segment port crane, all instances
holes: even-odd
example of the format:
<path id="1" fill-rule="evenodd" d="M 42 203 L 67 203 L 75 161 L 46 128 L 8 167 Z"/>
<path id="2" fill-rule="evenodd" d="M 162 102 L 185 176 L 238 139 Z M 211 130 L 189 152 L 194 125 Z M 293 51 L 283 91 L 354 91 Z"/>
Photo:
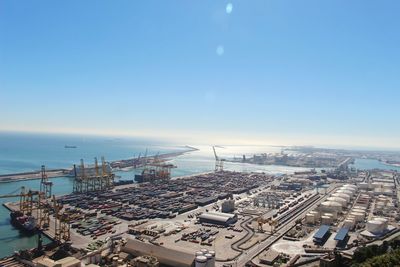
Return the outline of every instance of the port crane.
<path id="1" fill-rule="evenodd" d="M 33 212 L 36 211 L 36 217 L 38 221 L 37 225 L 39 229 L 45 229 L 49 227 L 49 223 L 50 221 L 49 216 L 50 206 L 48 202 L 48 198 L 45 197 L 45 192 L 39 191 L 28 190 L 23 186 L 19 189 L 21 193 L 16 193 L 18 190 L 6 195 L 0 195 L 0 198 L 7 198 L 18 197 L 20 198 L 19 203 L 19 209 L 18 211 L 22 217 L 24 215 L 29 215 L 29 216 L 33 215 Z"/>
<path id="2" fill-rule="evenodd" d="M 112 172 L 108 170 L 108 167 L 104 157 L 101 157 L 101 174 L 100 171 L 100 167 L 96 156 L 94 159 L 94 167 L 90 167 L 86 168 L 82 158 L 80 161 L 79 173 L 75 164 L 74 166 L 74 176 L 75 176 L 74 180 L 73 193 L 82 193 L 103 190 L 113 187 L 115 175 Z"/>
<path id="3" fill-rule="evenodd" d="M 215 158 L 215 172 L 219 172 L 223 171 L 223 167 L 225 159 L 223 159 L 219 158 L 216 152 L 215 146 L 212 146 Z"/>
<path id="4" fill-rule="evenodd" d="M 263 233 L 264 232 L 263 225 L 267 223 L 268 223 L 271 229 L 271 233 L 273 233 L 274 232 L 277 225 L 279 224 L 277 220 L 271 219 L 273 218 L 266 219 L 262 217 L 260 217 L 257 219 L 258 227 L 258 231 Z"/>

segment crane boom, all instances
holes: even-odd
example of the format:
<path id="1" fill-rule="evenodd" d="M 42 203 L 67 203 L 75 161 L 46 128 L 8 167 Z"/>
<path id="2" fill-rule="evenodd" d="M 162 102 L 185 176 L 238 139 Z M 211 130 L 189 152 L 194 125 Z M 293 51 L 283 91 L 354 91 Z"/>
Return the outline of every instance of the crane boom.
<path id="1" fill-rule="evenodd" d="M 215 146 L 211 147 L 213 148 L 214 155 L 216 160 L 218 161 L 219 159 L 216 153 Z"/>

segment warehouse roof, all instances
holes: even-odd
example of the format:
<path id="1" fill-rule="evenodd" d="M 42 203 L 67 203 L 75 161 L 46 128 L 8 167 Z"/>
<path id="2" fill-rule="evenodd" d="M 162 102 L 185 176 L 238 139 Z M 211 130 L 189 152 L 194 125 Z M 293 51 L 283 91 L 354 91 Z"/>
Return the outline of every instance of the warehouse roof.
<path id="1" fill-rule="evenodd" d="M 346 237 L 349 231 L 349 229 L 347 228 L 341 228 L 335 237 L 334 240 L 339 241 L 343 241 Z"/>
<path id="2" fill-rule="evenodd" d="M 201 219 L 211 220 L 221 222 L 226 222 L 230 220 L 231 219 L 235 218 L 235 215 L 233 214 L 224 213 L 212 212 L 207 212 L 209 213 L 204 213 L 199 216 L 200 220 Z"/>
<path id="3" fill-rule="evenodd" d="M 329 225 L 322 225 L 314 236 L 315 239 L 320 239 L 324 238 L 324 237 L 327 233 L 329 231 L 330 227 Z"/>

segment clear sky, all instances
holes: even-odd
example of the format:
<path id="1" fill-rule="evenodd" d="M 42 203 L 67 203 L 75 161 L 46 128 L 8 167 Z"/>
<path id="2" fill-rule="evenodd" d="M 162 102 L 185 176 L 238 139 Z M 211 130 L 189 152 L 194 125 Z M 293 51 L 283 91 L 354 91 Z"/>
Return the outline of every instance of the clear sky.
<path id="1" fill-rule="evenodd" d="M 400 1 L 336 0 L 253 0 L 221 1 L 217 0 L 185 1 L 162 0 L 124 1 L 79 0 L 57 1 L 1 0 L 0 6 L 0 130 L 70 132 L 167 137 L 189 142 L 340 145 L 379 147 L 400 147 L 400 15 Z"/>

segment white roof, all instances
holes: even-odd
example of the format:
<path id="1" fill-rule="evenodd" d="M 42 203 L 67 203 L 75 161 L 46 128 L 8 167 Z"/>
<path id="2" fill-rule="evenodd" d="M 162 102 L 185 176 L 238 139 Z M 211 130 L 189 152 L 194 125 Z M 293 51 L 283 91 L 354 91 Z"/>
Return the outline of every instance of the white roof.
<path id="1" fill-rule="evenodd" d="M 209 213 L 204 213 L 199 216 L 200 219 L 214 220 L 215 221 L 222 222 L 226 222 L 231 219 L 235 217 L 235 215 L 233 214 L 223 213 L 211 212 L 207 212 Z"/>

